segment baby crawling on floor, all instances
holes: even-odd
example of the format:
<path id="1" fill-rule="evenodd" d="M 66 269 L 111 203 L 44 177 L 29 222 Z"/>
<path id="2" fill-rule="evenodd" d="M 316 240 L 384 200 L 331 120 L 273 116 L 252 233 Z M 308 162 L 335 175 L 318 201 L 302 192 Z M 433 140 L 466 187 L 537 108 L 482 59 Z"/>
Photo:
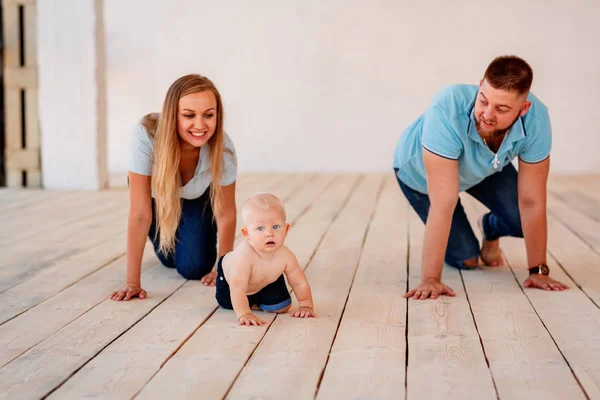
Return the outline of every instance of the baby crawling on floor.
<path id="1" fill-rule="evenodd" d="M 240 325 L 263 325 L 267 322 L 252 313 L 251 306 L 268 312 L 285 313 L 291 306 L 291 298 L 285 283 L 284 274 L 296 297 L 300 306 L 291 316 L 306 318 L 315 316 L 311 290 L 304 273 L 292 251 L 283 244 L 290 226 L 286 221 L 286 213 L 282 201 L 274 195 L 267 193 L 257 193 L 249 198 L 242 206 L 242 215 L 244 226 L 241 231 L 245 239 L 230 252 L 220 258 L 217 265 L 216 299 L 221 308 L 234 309 Z"/>

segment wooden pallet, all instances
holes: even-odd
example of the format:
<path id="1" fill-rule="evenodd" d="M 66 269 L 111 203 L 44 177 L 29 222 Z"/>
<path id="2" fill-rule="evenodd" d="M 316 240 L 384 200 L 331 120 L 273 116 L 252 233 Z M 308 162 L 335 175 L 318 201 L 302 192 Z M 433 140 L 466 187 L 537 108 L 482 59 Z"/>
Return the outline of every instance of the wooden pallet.
<path id="1" fill-rule="evenodd" d="M 38 121 L 38 95 L 37 72 L 36 37 L 36 0 L 3 0 L 4 54 L 4 63 L 5 129 L 6 185 L 10 187 L 41 187 L 40 158 L 40 135 Z"/>

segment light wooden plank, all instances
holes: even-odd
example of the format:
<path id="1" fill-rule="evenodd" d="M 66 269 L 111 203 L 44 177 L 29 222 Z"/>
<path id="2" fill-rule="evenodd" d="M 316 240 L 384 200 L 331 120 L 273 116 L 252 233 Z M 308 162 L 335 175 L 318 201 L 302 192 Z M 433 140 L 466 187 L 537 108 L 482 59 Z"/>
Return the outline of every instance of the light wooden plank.
<path id="1" fill-rule="evenodd" d="M 578 289 L 574 282 L 567 276 L 561 267 L 567 265 L 576 260 L 576 258 L 562 259 L 559 265 L 553 257 L 549 256 L 548 263 L 551 269 L 551 273 L 554 278 L 570 286 L 569 290 L 558 292 L 551 292 L 535 289 L 524 289 L 526 294 L 574 373 L 590 399 L 600 399 L 600 333 L 600 309 L 592 303 L 585 293 Z M 527 260 L 525 250 L 522 241 L 514 238 L 504 238 L 502 246 L 508 261 L 519 282 L 523 282 L 527 275 Z M 565 239 L 563 246 L 569 247 L 571 242 Z"/>
<path id="2" fill-rule="evenodd" d="M 241 398 L 275 398 L 298 399 L 313 398 L 330 350 L 362 250 L 364 236 L 373 212 L 382 181 L 382 175 L 371 175 L 362 180 L 350 200 L 333 223 L 318 249 L 307 270 L 307 277 L 311 284 L 315 306 L 320 318 L 310 319 L 298 319 L 285 316 L 276 318 L 263 339 L 233 385 L 227 397 L 232 399 Z M 269 385 L 263 384 L 266 376 L 269 380 Z"/>
<path id="3" fill-rule="evenodd" d="M 126 234 L 122 233 L 71 258 L 62 260 L 46 268 L 32 278 L 12 287 L 0 294 L 0 324 L 1 324 L 51 297 L 124 255 L 125 250 Z M 153 249 L 149 247 L 148 252 L 153 254 Z"/>
<path id="4" fill-rule="evenodd" d="M 116 302 L 108 299 L 92 309 L 42 342 L 35 346 L 0 370 L 0 398 L 14 399 L 37 398 L 45 396 L 61 384 L 105 347 L 142 318 L 180 287 L 186 281 L 177 274 L 175 269 L 159 267 L 149 271 L 143 283 L 149 294 L 146 299 L 123 302 Z"/>
<path id="5" fill-rule="evenodd" d="M 105 192 L 99 192 L 89 196 L 79 197 L 68 203 L 58 208 L 49 208 L 43 207 L 20 218 L 10 224 L 6 224 L 4 230 L 0 231 L 0 242 L 1 246 L 6 246 L 11 245 L 42 232 L 47 232 L 69 224 L 81 219 L 101 213 L 108 215 L 115 207 L 123 207 L 123 201 L 113 193 Z"/>
<path id="6" fill-rule="evenodd" d="M 10 189 L 4 191 L 12 193 L 5 196 L 0 197 L 0 219 L 7 222 L 11 217 L 16 215 L 21 216 L 25 210 L 30 211 L 43 204 L 49 202 L 54 202 L 55 205 L 60 200 L 65 201 L 80 194 L 80 192 L 66 191 L 44 191 L 31 188 L 25 189 Z"/>
<path id="7" fill-rule="evenodd" d="M 81 280 L 54 296 L 0 326 L 0 367 L 5 365 L 96 306 L 101 302 L 108 298 L 112 290 L 122 286 L 126 260 L 121 258 Z M 142 264 L 142 270 L 147 271 L 157 266 L 159 262 L 148 243 Z M 147 275 L 143 273 L 142 279 L 146 279 Z"/>
<path id="8" fill-rule="evenodd" d="M 3 57 L 3 63 L 5 68 L 20 66 L 20 42 L 19 19 L 19 9 L 18 4 L 4 0 L 3 1 L 2 7 L 3 23 L 3 48 L 4 52 Z"/>
<path id="9" fill-rule="evenodd" d="M 199 392 L 206 398 L 222 398 L 227 392 L 232 383 L 264 335 L 268 326 L 248 328 L 238 326 L 232 311 L 219 309 L 164 366 L 140 393 L 139 398 L 197 398 Z M 356 182 L 356 177 L 346 175 L 335 178 L 330 186 L 322 192 L 322 198 L 315 195 L 313 205 L 291 228 L 286 243 L 295 253 L 301 266 L 306 266 L 324 234 L 329 228 L 331 221 L 335 219 Z M 274 314 L 260 313 L 261 317 L 270 323 L 274 318 Z M 288 209 L 293 209 L 293 204 L 288 204 Z M 280 317 L 287 320 L 288 316 Z"/>
<path id="10" fill-rule="evenodd" d="M 9 187 L 17 188 L 18 187 L 23 187 L 22 182 L 22 175 L 21 171 L 6 171 L 6 185 Z"/>
<path id="11" fill-rule="evenodd" d="M 38 105 L 38 92 L 37 87 L 26 89 L 26 95 L 25 99 L 26 103 L 25 107 L 26 125 L 26 142 L 27 148 L 36 151 L 38 159 L 37 165 L 40 165 L 39 159 L 40 157 L 40 139 Z"/>
<path id="12" fill-rule="evenodd" d="M 213 288 L 204 286 L 198 281 L 188 281 L 185 285 L 125 334 L 118 339 L 87 364 L 61 387 L 48 398 L 51 399 L 79 399 L 86 398 L 131 399 L 160 368 L 187 338 L 214 312 L 216 303 Z"/>
<path id="13" fill-rule="evenodd" d="M 37 0 L 3 0 L 3 6 L 10 5 L 10 6 L 17 5 L 35 5 Z"/>
<path id="14" fill-rule="evenodd" d="M 28 5 L 24 7 L 24 37 L 25 65 L 29 67 L 33 67 L 37 68 L 37 6 L 35 1 L 30 1 Z M 28 96 L 31 89 L 35 89 L 37 92 L 37 85 L 28 87 Z M 34 115 L 36 122 L 38 116 L 37 111 Z M 39 136 L 37 139 L 37 143 L 39 143 Z"/>
<path id="15" fill-rule="evenodd" d="M 206 288 L 193 281 L 189 281 L 169 299 L 154 310 L 146 318 L 102 352 L 83 368 L 62 387 L 55 392 L 51 398 L 68 398 L 101 397 L 114 399 L 118 398 L 127 399 L 135 395 L 181 345 L 204 321 L 216 308 L 216 302 L 214 298 L 214 288 Z M 295 187 L 307 179 L 298 179 L 295 184 L 286 188 L 279 186 L 279 195 L 284 196 L 295 193 L 292 204 L 287 204 L 288 217 L 293 223 L 305 207 L 321 195 L 323 186 L 329 182 L 332 177 L 318 178 L 310 185 L 303 185 L 300 191 L 294 191 Z M 285 189 L 290 193 L 280 192 Z"/>
<path id="16" fill-rule="evenodd" d="M 580 237 L 584 241 L 597 252 L 600 253 L 600 223 L 577 209 L 571 207 L 562 201 L 550 195 L 547 200 L 547 204 L 549 213 Z"/>
<path id="17" fill-rule="evenodd" d="M 127 208 L 122 208 L 107 216 L 101 214 L 80 220 L 72 224 L 60 227 L 50 235 L 43 233 L 35 236 L 26 241 L 19 242 L 12 246 L 2 248 L 4 258 L 0 262 L 0 273 L 7 266 L 13 266 L 25 259 L 29 258 L 33 264 L 39 264 L 45 258 L 46 253 L 69 252 L 74 252 L 86 250 L 126 229 L 127 221 Z M 85 231 L 85 235 L 80 234 Z"/>
<path id="18" fill-rule="evenodd" d="M 372 222 L 369 228 L 359 266 L 319 389 L 317 399 L 378 398 L 398 399 L 405 397 L 405 341 L 406 301 L 403 297 L 407 284 L 408 227 L 407 214 L 407 204 L 394 177 L 389 173 Z"/>
<path id="19" fill-rule="evenodd" d="M 569 177 L 569 179 L 562 179 L 551 176 L 548 182 L 549 199 L 553 197 L 564 202 L 573 208 L 600 222 L 600 190 L 594 190 L 594 185 L 589 183 L 584 187 L 573 182 L 574 177 Z"/>
<path id="20" fill-rule="evenodd" d="M 546 329 L 508 266 L 486 268 L 462 272 L 471 307 L 490 366 L 500 399 L 585 399 L 584 393 L 574 377 L 568 365 Z M 472 225 L 476 227 L 476 219 L 485 212 L 485 208 L 470 197 L 463 196 L 463 204 L 467 211 Z M 481 240 L 480 230 L 475 230 L 477 236 Z"/>
<path id="21" fill-rule="evenodd" d="M 89 234 L 78 239 L 76 245 L 69 245 L 69 241 L 74 239 L 72 237 L 78 235 L 76 231 L 70 238 L 64 239 L 66 243 L 53 246 L 52 244 L 53 240 L 48 240 L 40 239 L 41 249 L 29 250 L 29 254 L 25 253 L 20 255 L 7 250 L 8 256 L 14 257 L 15 261 L 0 266 L 0 293 L 25 281 L 33 277 L 56 264 L 69 259 L 78 258 L 78 254 L 85 252 L 87 247 L 98 245 L 107 239 L 107 237 L 121 233 L 126 230 L 126 219 L 121 210 L 121 214 L 113 214 L 114 219 L 110 218 L 96 226 L 92 226 L 88 228 Z M 123 253 L 125 248 L 123 240 L 121 248 L 113 257 Z M 18 246 L 17 250 L 22 250 L 22 246 Z"/>
<path id="22" fill-rule="evenodd" d="M 548 220 L 548 250 L 558 261 L 569 275 L 584 292 L 595 302 L 597 306 L 600 306 L 600 268 L 596 267 L 600 264 L 600 255 L 593 250 L 584 242 L 571 231 L 553 217 L 549 215 Z"/>
<path id="23" fill-rule="evenodd" d="M 441 296 L 434 300 L 418 300 L 410 299 L 408 305 L 408 344 L 407 399 L 497 399 L 496 392 L 469 306 L 459 271 L 445 265 L 442 280 L 455 291 L 457 297 Z M 415 213 L 411 209 L 410 226 L 409 288 L 415 288 L 421 281 L 421 258 L 423 242 L 424 226 Z"/>
<path id="24" fill-rule="evenodd" d="M 17 150 L 22 148 L 21 130 L 21 98 L 20 89 L 12 87 L 6 87 L 4 91 L 5 101 L 5 151 L 8 155 L 12 150 Z M 8 163 L 8 159 L 5 161 Z"/>

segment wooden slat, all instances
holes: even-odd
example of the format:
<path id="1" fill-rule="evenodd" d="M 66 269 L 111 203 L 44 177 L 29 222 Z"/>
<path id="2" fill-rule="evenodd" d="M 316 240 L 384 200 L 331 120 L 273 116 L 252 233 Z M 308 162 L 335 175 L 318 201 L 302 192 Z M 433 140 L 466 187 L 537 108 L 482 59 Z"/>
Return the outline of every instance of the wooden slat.
<path id="1" fill-rule="evenodd" d="M 118 258 L 124 255 L 126 234 L 119 234 L 71 258 L 62 260 L 46 268 L 32 278 L 14 286 L 0 294 L 0 324 L 10 319 L 60 292 L 66 288 Z M 152 253 L 151 247 L 148 252 Z"/>
<path id="2" fill-rule="evenodd" d="M 30 67 L 17 67 L 5 67 L 5 76 L 6 82 L 5 86 L 8 88 L 15 88 L 19 90 L 19 92 L 21 88 L 33 88 L 37 87 L 37 72 L 36 68 Z"/>
<path id="3" fill-rule="evenodd" d="M 35 1 L 31 0 L 9 1 L 4 0 L 3 20 L 5 39 L 4 79 L 5 85 L 5 97 L 6 111 L 5 115 L 6 137 L 6 175 L 7 185 L 13 187 L 22 186 L 23 180 L 22 171 L 27 172 L 26 185 L 30 187 L 34 186 L 41 187 L 40 156 L 40 138 L 38 125 L 37 94 L 37 48 L 36 43 L 37 33 L 37 10 Z M 21 39 L 19 11 L 19 6 L 23 6 L 23 37 Z M 23 113 L 25 113 L 25 144 L 21 138 Z M 25 42 L 23 58 L 26 65 L 21 65 L 21 41 Z M 21 98 L 21 90 L 25 90 L 25 110 L 22 109 Z"/>
<path id="4" fill-rule="evenodd" d="M 568 229 L 572 231 L 597 252 L 600 253 L 600 223 L 582 212 L 571 207 L 567 204 L 557 198 L 550 196 L 547 201 L 548 211 L 556 220 L 561 222 Z"/>
<path id="5" fill-rule="evenodd" d="M 22 208 L 31 207 L 35 207 L 47 202 L 54 201 L 60 198 L 70 197 L 80 193 L 79 192 L 73 191 L 42 190 L 34 188 L 7 188 L 1 190 L 5 193 L 0 195 L 0 214 L 3 220 L 11 214 L 20 212 Z"/>
<path id="6" fill-rule="evenodd" d="M 86 249 L 105 240 L 109 235 L 113 235 L 126 229 L 127 215 L 128 211 L 125 203 L 124 207 L 113 212 L 108 216 L 104 214 L 90 215 L 71 224 L 62 226 L 55 230 L 49 235 L 43 232 L 30 238 L 26 241 L 22 241 L 7 247 L 2 247 L 3 257 L 0 261 L 0 271 L 6 266 L 13 265 L 27 257 L 39 261 L 43 259 L 46 253 L 75 251 L 81 249 Z M 80 234 L 86 232 L 85 236 Z"/>
<path id="7" fill-rule="evenodd" d="M 553 178 L 551 177 L 548 182 L 549 199 L 553 197 L 564 202 L 574 209 L 581 212 L 597 221 L 600 221 L 600 190 L 594 189 L 594 185 L 589 182 L 584 187 L 576 182 L 573 182 L 574 178 L 564 179 Z"/>
<path id="8" fill-rule="evenodd" d="M 149 271 L 144 280 L 144 286 L 149 292 L 147 299 L 124 302 L 116 302 L 108 299 L 31 349 L 4 367 L 0 371 L 0 391 L 2 398 L 18 399 L 43 397 L 65 381 L 77 370 L 169 296 L 186 281 L 177 274 L 175 269 L 159 267 Z"/>
<path id="9" fill-rule="evenodd" d="M 571 231 L 553 217 L 549 215 L 548 220 L 548 250 L 561 264 L 565 270 L 581 289 L 600 307 L 600 268 L 596 267 L 600 264 L 600 255 L 593 250 L 584 242 Z"/>
<path id="10" fill-rule="evenodd" d="M 396 399 L 405 397 L 405 341 L 406 301 L 403 297 L 407 284 L 408 227 L 407 220 L 407 204 L 393 176 L 389 174 L 372 222 L 369 228 L 359 266 L 319 389 L 317 399 L 378 398 Z"/>
<path id="11" fill-rule="evenodd" d="M 468 303 L 459 271 L 451 267 L 444 266 L 442 281 L 455 291 L 457 297 L 441 296 L 434 300 L 418 300 L 410 299 L 408 305 L 408 342 L 407 399 L 496 399 L 497 395 Z M 424 226 L 415 213 L 411 211 L 410 230 L 409 288 L 415 288 L 421 281 L 421 258 L 423 242 Z"/>
<path id="12" fill-rule="evenodd" d="M 231 388 L 227 398 L 271 398 L 304 399 L 313 397 L 330 350 L 362 250 L 364 236 L 373 212 L 382 181 L 381 175 L 372 175 L 363 179 L 347 204 L 333 224 L 318 249 L 307 270 L 307 277 L 311 285 L 316 308 L 320 318 L 303 320 L 288 317 L 276 318 L 265 336 Z M 269 385 L 257 383 L 269 376 Z"/>
<path id="13" fill-rule="evenodd" d="M 21 123 L 22 119 L 21 100 L 21 93 L 20 89 L 12 87 L 6 87 L 4 91 L 5 97 L 5 145 L 6 153 L 21 149 L 22 145 L 21 131 L 22 131 Z"/>
<path id="14" fill-rule="evenodd" d="M 126 266 L 124 258 L 121 258 L 79 281 L 61 292 L 13 319 L 0 326 L 0 367 L 5 365 L 68 324 L 95 307 L 101 302 L 108 298 L 112 290 L 121 287 L 123 283 L 123 272 Z M 159 262 L 151 250 L 151 246 L 149 243 L 143 259 L 142 270 L 147 271 L 157 266 Z M 144 273 L 141 278 L 145 280 L 148 275 Z M 61 280 L 60 276 L 56 279 Z"/>
<path id="15" fill-rule="evenodd" d="M 24 35 L 25 65 L 29 67 L 37 68 L 37 6 L 35 0 L 27 0 L 28 5 L 24 7 Z M 28 86 L 29 89 L 35 89 L 37 92 L 37 84 L 35 85 Z M 37 111 L 34 115 L 37 123 Z M 28 97 L 32 91 L 28 90 Z M 36 138 L 39 142 L 39 138 Z"/>
<path id="16" fill-rule="evenodd" d="M 197 398 L 199 392 L 206 398 L 222 398 L 260 341 L 269 325 L 260 327 L 239 327 L 232 311 L 219 309 L 164 366 L 140 393 L 139 399 L 170 397 L 179 399 L 190 398 Z M 309 261 L 323 234 L 327 231 L 332 221 L 338 214 L 356 181 L 355 177 L 343 176 L 335 179 L 332 184 L 312 206 L 291 228 L 286 243 L 295 253 L 301 266 L 305 266 Z M 267 313 L 257 313 L 271 324 L 275 316 Z M 290 316 L 281 316 L 286 321 Z"/>
<path id="17" fill-rule="evenodd" d="M 500 399 L 586 399 L 584 394 L 558 349 L 508 266 L 492 267 L 462 272 L 471 307 L 490 366 Z M 476 219 L 487 210 L 470 197 L 463 196 L 463 204 L 468 213 L 472 227 L 477 225 Z M 475 230 L 477 236 L 481 240 L 480 230 Z M 563 293 L 555 293 L 559 296 Z"/>
<path id="18" fill-rule="evenodd" d="M 590 399 L 600 399 L 600 342 L 600 311 L 563 271 L 561 267 L 575 259 L 564 259 L 559 266 L 554 258 L 549 256 L 548 261 L 552 277 L 569 285 L 570 289 L 559 293 L 533 289 L 525 289 L 526 294 L 563 355 Z M 508 261 L 519 282 L 523 282 L 527 275 L 527 260 L 525 250 L 522 241 L 514 238 L 503 238 L 503 247 Z M 570 241 L 565 240 L 563 246 L 570 246 Z"/>
<path id="19" fill-rule="evenodd" d="M 18 67 L 20 64 L 20 48 L 19 15 L 19 6 L 16 2 L 4 0 L 2 2 L 3 28 L 3 48 L 4 46 L 3 63 L 5 68 Z"/>
<path id="20" fill-rule="evenodd" d="M 214 288 L 204 286 L 198 281 L 188 281 L 185 285 L 154 310 L 145 318 L 103 351 L 48 398 L 53 399 L 73 399 L 92 398 L 131 399 L 161 367 L 178 348 L 215 310 Z"/>
<path id="21" fill-rule="evenodd" d="M 9 6 L 28 5 L 35 5 L 37 1 L 38 0 L 1 0 L 3 1 L 3 5 L 4 7 Z"/>
<path id="22" fill-rule="evenodd" d="M 6 230 L 0 231 L 0 246 L 6 246 L 11 245 L 43 232 L 48 232 L 76 221 L 100 213 L 109 213 L 116 207 L 123 207 L 123 202 L 119 198 L 115 198 L 114 194 L 106 192 L 100 192 L 94 195 L 91 194 L 87 197 L 79 197 L 59 208 L 53 209 L 41 208 L 20 218 L 12 221 L 4 226 Z M 91 205 L 90 201 L 93 200 L 99 203 Z M 88 204 L 84 204 L 87 200 Z"/>

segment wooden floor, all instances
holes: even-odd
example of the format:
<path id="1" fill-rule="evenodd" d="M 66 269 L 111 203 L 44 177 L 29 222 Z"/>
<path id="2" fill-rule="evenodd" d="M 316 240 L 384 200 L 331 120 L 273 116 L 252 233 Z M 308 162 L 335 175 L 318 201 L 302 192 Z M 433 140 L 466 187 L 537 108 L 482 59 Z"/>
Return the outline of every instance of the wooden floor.
<path id="1" fill-rule="evenodd" d="M 565 292 L 549 293 L 520 286 L 526 275 L 526 255 L 522 239 L 502 239 L 507 266 L 464 272 L 445 267 L 444 279 L 458 295 L 425 301 L 404 300 L 401 295 L 419 282 L 423 227 L 403 197 L 392 175 L 318 175 L 245 175 L 238 180 L 238 204 L 255 191 L 270 191 L 284 198 L 292 227 L 286 243 L 296 254 L 311 284 L 319 318 L 307 320 L 263 314 L 269 324 L 263 327 L 238 327 L 234 312 L 216 308 L 213 289 L 179 277 L 175 271 L 161 266 L 149 245 L 144 256 L 142 282 L 149 295 L 146 299 L 117 303 L 106 298 L 124 283 L 127 194 L 123 189 L 97 193 L 0 189 L 0 399 L 80 399 L 84 398 L 137 399 L 367 399 L 600 399 L 600 176 L 552 177 L 549 187 L 549 235 L 548 258 L 553 276 L 573 287 Z M 466 195 L 463 200 L 472 223 L 485 209 Z"/>

